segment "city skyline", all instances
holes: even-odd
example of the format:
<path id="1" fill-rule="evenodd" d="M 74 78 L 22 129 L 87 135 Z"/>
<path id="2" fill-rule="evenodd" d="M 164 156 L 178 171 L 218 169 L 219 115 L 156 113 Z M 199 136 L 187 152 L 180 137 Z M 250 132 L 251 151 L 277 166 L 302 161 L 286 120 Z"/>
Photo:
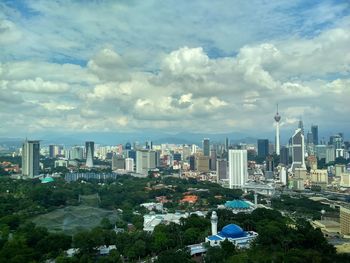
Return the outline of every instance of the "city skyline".
<path id="1" fill-rule="evenodd" d="M 0 131 L 0 136 L 24 136 L 38 133 L 47 134 L 54 132 L 132 132 L 149 129 L 165 132 L 177 131 L 215 133 L 239 132 L 253 134 L 274 132 L 272 116 L 277 102 L 282 116 L 281 130 L 293 130 L 302 115 L 304 123 L 318 124 L 320 129 L 346 132 L 350 127 L 346 119 L 350 112 L 347 102 L 349 95 L 349 57 L 344 55 L 349 53 L 350 24 L 349 5 L 347 1 L 320 1 L 313 3 L 282 1 L 257 2 L 248 4 L 243 1 L 225 1 L 215 5 L 206 1 L 189 3 L 179 2 L 159 3 L 145 1 L 141 3 L 117 2 L 112 1 L 83 3 L 74 1 L 5 1 L 0 4 L 0 91 L 1 117 L 3 121 Z"/>

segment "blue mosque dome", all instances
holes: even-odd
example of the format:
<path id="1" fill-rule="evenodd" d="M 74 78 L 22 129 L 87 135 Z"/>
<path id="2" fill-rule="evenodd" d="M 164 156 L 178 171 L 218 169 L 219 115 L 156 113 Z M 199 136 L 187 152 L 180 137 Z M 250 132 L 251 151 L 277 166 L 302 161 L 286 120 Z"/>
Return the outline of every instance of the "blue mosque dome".
<path id="1" fill-rule="evenodd" d="M 245 237 L 246 235 L 246 234 L 242 229 L 242 228 L 237 225 L 233 224 L 228 224 L 230 225 L 225 226 L 219 234 L 223 237 L 228 238 L 236 238 Z"/>

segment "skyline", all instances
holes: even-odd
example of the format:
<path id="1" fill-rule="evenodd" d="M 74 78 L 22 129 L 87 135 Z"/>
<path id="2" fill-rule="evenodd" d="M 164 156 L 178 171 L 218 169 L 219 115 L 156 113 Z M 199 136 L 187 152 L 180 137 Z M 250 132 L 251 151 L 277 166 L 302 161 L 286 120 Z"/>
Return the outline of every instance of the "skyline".
<path id="1" fill-rule="evenodd" d="M 154 1 L 145 1 L 141 3 L 106 1 L 102 2 L 56 1 L 3 1 L 0 5 L 0 100 L 2 125 L 0 129 L 0 137 L 58 133 L 119 132 L 131 133 L 149 130 L 165 133 L 187 132 L 212 134 L 238 132 L 261 138 L 260 134 L 274 134 L 274 117 L 277 102 L 281 116 L 281 138 L 286 130 L 294 131 L 301 115 L 307 132 L 312 124 L 319 125 L 321 135 L 324 131 L 345 132 L 346 138 L 350 125 L 347 121 L 350 111 L 348 104 L 350 77 L 350 4 L 345 1 L 322 1 L 306 4 L 302 1 L 273 1 L 262 4 L 258 1 L 248 4 L 243 1 L 225 1 L 215 4 L 205 1 L 159 3 Z"/>

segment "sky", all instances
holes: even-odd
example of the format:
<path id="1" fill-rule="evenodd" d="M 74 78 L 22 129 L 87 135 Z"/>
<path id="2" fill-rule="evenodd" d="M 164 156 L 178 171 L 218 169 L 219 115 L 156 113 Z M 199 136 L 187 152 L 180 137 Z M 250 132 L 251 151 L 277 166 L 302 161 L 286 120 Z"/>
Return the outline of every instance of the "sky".
<path id="1" fill-rule="evenodd" d="M 0 0 L 0 136 L 22 136 L 26 134 L 61 132 L 130 132 L 149 130 L 173 133 L 180 132 L 220 133 L 241 132 L 258 137 L 260 133 L 274 132 L 274 117 L 278 102 L 282 130 L 291 131 L 296 128 L 299 118 L 304 121 L 306 132 L 312 124 L 318 124 L 320 130 L 348 133 L 350 125 L 350 2 L 346 0 L 324 0 L 316 1 L 294 0 L 253 0 L 201 1 L 174 0 L 164 1 L 146 0 L 142 1 L 124 0 L 119 1 L 19 0 Z"/>

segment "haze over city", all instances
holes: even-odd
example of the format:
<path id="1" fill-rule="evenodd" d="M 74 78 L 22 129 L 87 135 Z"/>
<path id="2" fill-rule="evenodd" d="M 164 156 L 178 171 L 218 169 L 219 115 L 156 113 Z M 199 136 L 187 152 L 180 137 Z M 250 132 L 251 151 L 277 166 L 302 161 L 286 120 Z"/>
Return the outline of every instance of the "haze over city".
<path id="1" fill-rule="evenodd" d="M 287 138 L 291 136 L 301 117 L 307 127 L 317 123 L 325 137 L 349 129 L 350 63 L 350 21 L 348 1 L 221 1 L 213 6 L 211 1 L 88 1 L 0 1 L 0 114 L 2 122 L 0 136 L 5 137 L 45 136 L 52 133 L 67 134 L 98 132 L 115 132 L 130 133 L 146 131 L 149 135 L 155 132 L 171 133 L 184 132 L 215 134 L 235 132 L 257 137 L 261 134 L 272 139 L 274 135 L 273 117 L 276 111 L 276 103 L 280 104 L 281 124 L 281 136 Z"/>

